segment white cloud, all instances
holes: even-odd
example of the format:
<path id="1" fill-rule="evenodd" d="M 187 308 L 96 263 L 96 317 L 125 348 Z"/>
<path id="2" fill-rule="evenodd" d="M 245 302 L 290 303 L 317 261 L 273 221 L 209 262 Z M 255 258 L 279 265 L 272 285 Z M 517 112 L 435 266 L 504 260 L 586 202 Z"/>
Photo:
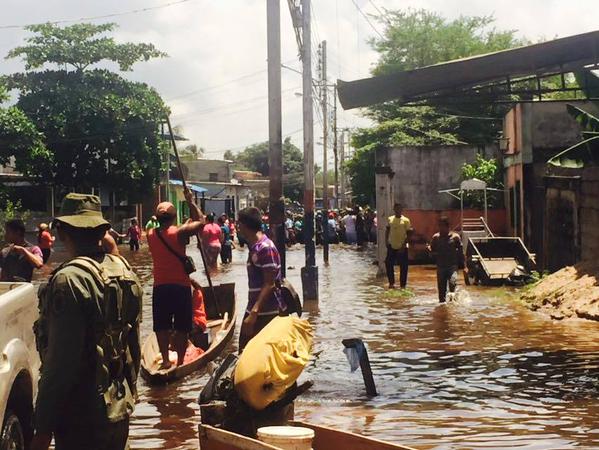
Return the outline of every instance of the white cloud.
<path id="1" fill-rule="evenodd" d="M 155 86 L 165 99 L 172 99 L 173 123 L 183 125 L 186 134 L 216 157 L 226 148 L 238 148 L 267 138 L 266 29 L 266 2 L 262 0 L 194 0 L 170 7 L 112 19 L 119 24 L 117 39 L 138 42 L 151 42 L 169 54 L 169 58 L 138 64 L 127 77 Z M 534 39 L 570 35 L 594 30 L 599 22 L 599 11 L 596 7 L 596 0 L 579 0 L 572 2 L 553 0 L 503 0 L 499 1 L 461 0 L 356 0 L 365 13 L 376 13 L 374 5 L 391 9 L 411 7 L 431 9 L 451 18 L 461 15 L 494 15 L 498 29 L 517 29 L 521 35 Z M 346 80 L 367 77 L 377 55 L 365 41 L 376 34 L 356 10 L 352 0 L 312 0 L 316 21 L 314 27 L 314 42 L 324 38 L 328 41 L 330 81 L 339 77 Z M 158 5 L 167 0 L 150 2 L 143 0 L 106 0 L 102 2 L 74 0 L 8 0 L 4 6 L 0 26 L 99 15 Z M 283 68 L 284 135 L 302 128 L 301 101 L 293 92 L 301 92 L 301 76 Z M 297 49 L 286 2 L 281 0 L 282 26 L 282 59 L 296 69 L 300 67 L 297 57 Z M 22 30 L 0 30 L 0 55 L 23 42 L 26 32 Z M 339 126 L 352 126 L 368 123 L 355 112 L 339 111 Z M 23 68 L 20 62 L 10 60 L 3 65 L 2 73 L 10 73 Z M 291 139 L 301 147 L 301 133 L 295 133 Z M 320 148 L 316 147 L 316 160 L 320 161 Z M 314 131 L 317 137 L 321 132 L 318 125 Z M 382 30 L 382 25 L 375 22 L 375 26 Z"/>

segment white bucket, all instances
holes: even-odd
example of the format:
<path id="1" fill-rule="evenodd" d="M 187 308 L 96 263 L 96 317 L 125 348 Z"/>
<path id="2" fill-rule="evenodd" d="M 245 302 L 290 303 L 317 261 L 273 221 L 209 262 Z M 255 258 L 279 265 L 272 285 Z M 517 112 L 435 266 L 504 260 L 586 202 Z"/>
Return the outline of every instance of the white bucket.
<path id="1" fill-rule="evenodd" d="M 304 427 L 280 426 L 271 426 L 269 427 L 263 427 L 258 429 L 257 432 L 258 439 L 263 442 L 285 450 L 311 450 L 312 446 L 312 441 L 314 437 L 314 432 L 312 429 Z"/>

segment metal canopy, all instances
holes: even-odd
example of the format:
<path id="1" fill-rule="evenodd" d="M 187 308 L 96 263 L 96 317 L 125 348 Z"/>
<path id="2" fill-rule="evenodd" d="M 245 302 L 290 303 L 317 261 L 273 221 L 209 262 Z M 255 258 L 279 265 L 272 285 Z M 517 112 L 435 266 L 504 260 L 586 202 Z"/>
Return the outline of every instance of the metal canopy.
<path id="1" fill-rule="evenodd" d="M 396 100 L 403 104 L 416 103 L 420 101 L 441 98 L 449 94 L 462 95 L 472 89 L 489 85 L 502 86 L 504 94 L 516 94 L 518 89 L 511 89 L 515 80 L 537 81 L 539 96 L 541 93 L 540 78 L 577 71 L 596 65 L 599 60 L 599 31 L 587 33 L 489 54 L 451 61 L 418 69 L 348 82 L 337 80 L 340 101 L 344 109 L 364 107 L 379 103 Z M 562 78 L 562 86 L 560 90 L 567 90 Z"/>

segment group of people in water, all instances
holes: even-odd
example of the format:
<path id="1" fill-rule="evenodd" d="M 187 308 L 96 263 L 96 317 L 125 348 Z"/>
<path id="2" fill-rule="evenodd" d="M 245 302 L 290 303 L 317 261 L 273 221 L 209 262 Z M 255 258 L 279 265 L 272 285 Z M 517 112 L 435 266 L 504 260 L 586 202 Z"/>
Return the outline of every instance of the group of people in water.
<path id="1" fill-rule="evenodd" d="M 139 327 L 141 319 L 143 288 L 127 260 L 121 256 L 110 224 L 102 215 L 100 199 L 94 195 L 72 193 L 64 198 L 59 215 L 52 219 L 52 228 L 63 245 L 67 260 L 56 268 L 38 291 L 40 316 L 34 327 L 38 349 L 42 365 L 34 417 L 34 435 L 28 448 L 35 450 L 48 450 L 53 438 L 56 450 L 83 448 L 102 450 L 126 449 L 129 429 L 129 420 L 134 408 L 141 355 Z M 195 271 L 195 264 L 187 254 L 187 247 L 194 236 L 199 236 L 198 244 L 213 261 L 235 234 L 249 249 L 247 262 L 248 282 L 248 299 L 240 334 L 240 350 L 275 317 L 286 310 L 279 287 L 282 281 L 280 255 L 275 245 L 265 233 L 262 212 L 252 207 L 238 211 L 237 222 L 221 216 L 215 223 L 213 215 L 206 216 L 194 202 L 192 193 L 186 189 L 185 194 L 191 217 L 178 225 L 176 207 L 167 201 L 158 204 L 146 237 L 153 263 L 152 319 L 162 358 L 161 370 L 182 364 L 198 312 L 195 303 L 201 293 L 200 285 L 189 276 Z M 0 253 L 0 280 L 13 282 L 31 281 L 34 270 L 48 261 L 39 245 L 32 244 L 25 239 L 26 227 L 21 219 L 6 221 L 4 239 L 8 245 Z M 136 220 L 132 220 L 129 231 L 116 237 L 129 237 L 131 251 L 138 250 L 142 235 Z M 40 226 L 39 241 L 52 247 L 54 240 L 46 226 Z M 177 354 L 175 362 L 169 358 L 171 349 Z M 206 325 L 205 311 L 199 318 Z"/>

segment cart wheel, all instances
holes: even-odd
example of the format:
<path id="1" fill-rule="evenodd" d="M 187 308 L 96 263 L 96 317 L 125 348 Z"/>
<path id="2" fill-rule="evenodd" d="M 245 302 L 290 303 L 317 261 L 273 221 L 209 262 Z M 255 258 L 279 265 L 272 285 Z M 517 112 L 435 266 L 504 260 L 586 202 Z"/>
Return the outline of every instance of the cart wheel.
<path id="1" fill-rule="evenodd" d="M 470 278 L 469 274 L 465 271 L 463 271 L 463 274 L 464 282 L 466 286 L 470 286 L 471 285 Z"/>

